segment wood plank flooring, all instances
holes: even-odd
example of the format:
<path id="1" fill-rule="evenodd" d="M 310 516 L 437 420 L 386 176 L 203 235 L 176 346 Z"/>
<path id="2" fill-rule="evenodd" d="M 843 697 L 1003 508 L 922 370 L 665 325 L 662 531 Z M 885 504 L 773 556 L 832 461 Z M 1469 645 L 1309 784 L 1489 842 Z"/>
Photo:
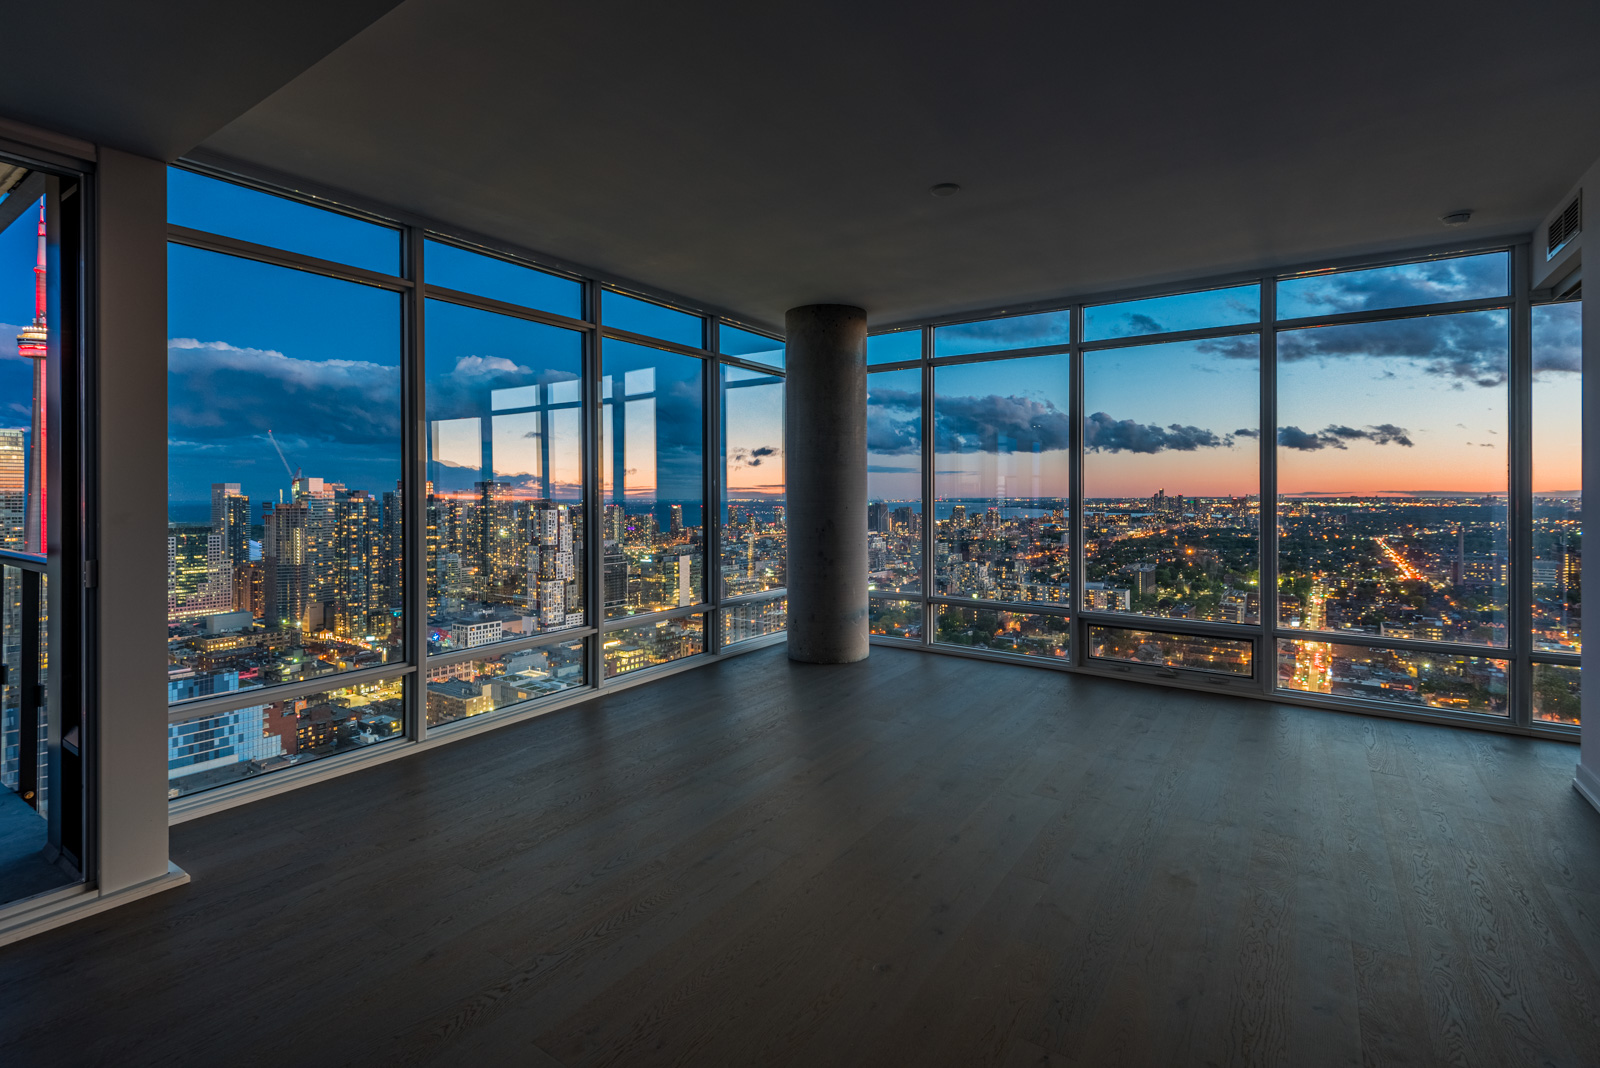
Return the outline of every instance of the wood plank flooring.
<path id="1" fill-rule="evenodd" d="M 174 828 L 171 849 L 192 885 L 0 950 L 0 1064 L 31 1065 L 1284 1065 L 1600 1065 L 1600 817 L 1570 789 L 1576 746 L 1285 707 L 877 647 L 866 663 L 830 669 L 789 664 L 781 646 L 596 700 L 514 727 Z"/>

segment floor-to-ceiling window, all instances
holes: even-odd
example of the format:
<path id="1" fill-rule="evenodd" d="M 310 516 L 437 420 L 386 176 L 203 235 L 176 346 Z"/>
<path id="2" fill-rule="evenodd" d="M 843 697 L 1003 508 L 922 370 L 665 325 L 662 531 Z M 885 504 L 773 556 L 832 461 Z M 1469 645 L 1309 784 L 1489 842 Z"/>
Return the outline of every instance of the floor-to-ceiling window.
<path id="1" fill-rule="evenodd" d="M 1577 303 L 1528 306 L 1519 247 L 1472 249 L 1134 292 L 1018 314 L 893 328 L 869 337 L 869 528 L 874 636 L 981 655 L 1028 653 L 1061 665 L 1439 718 L 1557 731 L 1575 725 L 1581 637 Z M 918 509 L 927 500 L 929 528 L 893 522 L 895 508 Z M 1059 638 L 1029 625 L 1044 610 L 1056 614 Z"/>
<path id="2" fill-rule="evenodd" d="M 356 761 L 374 745 L 415 742 L 494 713 L 531 707 L 620 678 L 781 634 L 786 625 L 782 341 L 760 331 L 426 229 L 184 168 L 169 176 L 169 765 L 172 796 L 181 797 L 332 757 Z"/>

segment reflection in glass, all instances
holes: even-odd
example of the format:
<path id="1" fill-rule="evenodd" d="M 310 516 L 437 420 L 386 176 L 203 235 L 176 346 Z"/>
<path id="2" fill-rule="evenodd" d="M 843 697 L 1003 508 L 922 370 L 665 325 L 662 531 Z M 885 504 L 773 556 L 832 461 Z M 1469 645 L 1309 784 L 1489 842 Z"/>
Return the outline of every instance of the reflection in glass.
<path id="1" fill-rule="evenodd" d="M 692 615 L 683 617 L 623 627 L 602 634 L 604 674 L 607 679 L 699 654 L 704 650 L 704 615 Z"/>
<path id="2" fill-rule="evenodd" d="M 874 635 L 880 635 L 911 640 L 920 640 L 923 632 L 923 607 L 920 601 L 882 599 L 874 597 L 869 600 L 869 632 Z"/>
<path id="3" fill-rule="evenodd" d="M 1090 341 L 1257 323 L 1260 318 L 1259 285 L 1253 284 L 1229 288 L 1170 295 L 1089 307 L 1084 308 L 1084 339 Z"/>
<path id="4" fill-rule="evenodd" d="M 915 360 L 921 359 L 922 349 L 922 336 L 920 328 L 910 329 L 869 336 L 867 340 L 867 365 Z"/>
<path id="5" fill-rule="evenodd" d="M 934 330 L 934 357 L 944 357 L 1013 349 L 1066 345 L 1071 342 L 1071 311 L 1065 310 L 1028 315 L 1022 315 L 939 327 Z"/>
<path id="6" fill-rule="evenodd" d="M 430 652 L 473 647 L 584 624 L 582 569 L 582 335 L 578 332 L 429 299 L 426 312 L 427 474 L 427 586 Z"/>
<path id="7" fill-rule="evenodd" d="M 754 362 L 780 368 L 784 366 L 785 351 L 784 342 L 724 324 L 718 329 L 719 349 L 723 355 L 734 356 Z"/>
<path id="8" fill-rule="evenodd" d="M 26 204 L 10 200 L 28 195 L 40 177 L 13 170 L 10 165 L 0 163 L 0 174 L 7 184 L 16 183 L 3 199 L 19 213 L 0 233 L 0 325 L 0 351 L 9 350 L 15 355 L 0 360 L 0 401 L 6 413 L 0 431 L 0 548 L 43 555 L 47 535 L 46 456 L 44 426 L 47 410 L 47 385 L 51 360 L 49 248 L 56 235 L 50 234 L 45 196 Z"/>
<path id="9" fill-rule="evenodd" d="M 721 613 L 723 622 L 722 643 L 724 647 L 784 631 L 787 624 L 787 597 L 780 596 L 770 599 L 740 603 L 724 608 Z"/>
<path id="10" fill-rule="evenodd" d="M 175 167 L 168 167 L 168 223 L 392 275 L 400 273 L 400 232 L 396 229 Z"/>
<path id="11" fill-rule="evenodd" d="M 1581 718 L 1581 672 L 1579 666 L 1536 663 L 1532 665 L 1533 720 L 1579 726 Z"/>
<path id="12" fill-rule="evenodd" d="M 0 787 L 15 792 L 42 817 L 47 816 L 50 796 L 48 688 L 49 684 L 49 655 L 48 581 L 45 575 L 8 565 L 0 568 L 0 662 L 5 670 L 0 675 Z M 34 826 L 18 822 L 12 829 L 16 834 L 13 844 L 21 847 L 24 837 L 36 837 L 42 848 L 47 834 L 43 818 Z M 30 657 L 27 645 L 27 605 L 35 605 L 36 644 Z M 31 776 L 24 754 L 31 746 L 33 756 Z M 28 685 L 38 686 L 30 699 L 24 695 Z M 31 710 L 31 724 L 24 717 L 24 708 Z M 7 811 L 22 812 L 19 807 Z"/>
<path id="13" fill-rule="evenodd" d="M 701 317 L 605 289 L 602 293 L 602 321 L 605 327 L 644 335 L 687 346 L 698 348 L 704 347 L 704 324 Z"/>
<path id="14" fill-rule="evenodd" d="M 723 595 L 730 597 L 784 587 L 786 567 L 784 433 L 784 379 L 780 376 L 727 365 L 722 368 L 724 464 L 721 569 Z"/>
<path id="15" fill-rule="evenodd" d="M 575 280 L 551 274 L 492 256 L 474 252 L 441 241 L 427 240 L 425 244 L 424 267 L 427 284 L 442 287 L 574 318 L 582 318 L 582 284 Z"/>
<path id="16" fill-rule="evenodd" d="M 1089 658 L 1142 664 L 1231 675 L 1248 678 L 1253 676 L 1253 643 L 1206 636 L 1178 634 L 1097 626 L 1090 626 L 1089 631 Z"/>
<path id="17" fill-rule="evenodd" d="M 1505 311 L 1486 311 L 1280 332 L 1278 341 L 1280 626 L 1503 646 L 1507 642 L 1508 329 Z"/>
<path id="18" fill-rule="evenodd" d="M 397 293 L 172 244 L 169 248 L 167 632 L 172 701 L 295 681 L 387 663 L 402 650 L 400 298 Z"/>
<path id="19" fill-rule="evenodd" d="M 1532 407 L 1533 551 L 1532 630 L 1535 649 L 1581 652 L 1582 436 L 1581 301 L 1536 306 L 1532 309 L 1533 347 Z"/>
<path id="20" fill-rule="evenodd" d="M 264 703 L 168 724 L 169 798 L 176 798 L 345 752 L 354 751 L 404 737 L 403 676 L 359 685 L 330 689 L 295 698 Z M 239 688 L 231 676 L 214 690 L 219 694 Z"/>
<path id="21" fill-rule="evenodd" d="M 1259 620 L 1259 340 L 1254 335 L 1091 351 L 1084 353 L 1084 383 L 1085 609 L 1222 622 L 1253 623 Z"/>
<path id="22" fill-rule="evenodd" d="M 937 605 L 935 643 L 965 646 L 1018 655 L 1064 659 L 1068 657 L 1070 621 L 1066 616 L 1012 612 L 992 609 L 949 605 Z"/>
<path id="23" fill-rule="evenodd" d="M 1284 689 L 1387 702 L 1403 706 L 1457 712 L 1469 712 L 1504 717 L 1507 713 L 1506 661 L 1495 659 L 1312 641 L 1282 640 L 1278 641 L 1278 686 Z"/>
<path id="24" fill-rule="evenodd" d="M 429 667 L 426 689 L 426 721 L 430 728 L 517 705 L 584 685 L 584 642 L 548 645 Z"/>
<path id="25" fill-rule="evenodd" d="M 609 339 L 603 342 L 602 401 L 602 480 L 605 497 L 602 527 L 604 568 L 603 587 L 605 617 L 612 618 L 691 605 L 705 600 L 703 540 L 703 362 L 698 358 Z"/>
<path id="26" fill-rule="evenodd" d="M 922 550 L 921 545 L 922 501 L 921 463 L 922 435 L 922 372 L 915 368 L 869 374 L 867 424 L 868 553 L 869 589 L 897 592 L 921 591 Z"/>
<path id="27" fill-rule="evenodd" d="M 1313 272 L 1278 281 L 1276 314 L 1279 320 L 1371 310 L 1379 310 L 1474 299 L 1488 299 L 1507 295 L 1509 283 L 1509 253 L 1497 252 L 1480 255 L 1435 260 L 1363 270 Z"/>
<path id="28" fill-rule="evenodd" d="M 1071 569 L 1069 552 L 1071 365 L 1067 353 L 940 367 L 935 370 L 935 589 L 938 594 L 992 600 L 1065 604 L 1069 602 Z"/>

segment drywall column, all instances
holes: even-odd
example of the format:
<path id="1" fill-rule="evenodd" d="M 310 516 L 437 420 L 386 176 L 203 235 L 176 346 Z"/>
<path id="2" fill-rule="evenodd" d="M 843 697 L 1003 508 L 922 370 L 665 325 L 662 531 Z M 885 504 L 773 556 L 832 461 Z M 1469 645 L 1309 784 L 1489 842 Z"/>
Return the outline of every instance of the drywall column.
<path id="1" fill-rule="evenodd" d="M 1600 518 L 1600 288 L 1593 283 L 1600 274 L 1600 218 L 1600 167 L 1600 160 L 1595 161 L 1579 183 L 1591 217 L 1584 220 L 1580 241 L 1581 268 L 1588 276 L 1592 290 L 1583 301 L 1581 329 L 1583 387 L 1582 406 L 1583 443 L 1582 448 L 1583 516 L 1586 529 Z M 1581 667 L 1589 673 L 1580 695 L 1580 717 L 1583 725 L 1580 761 L 1575 774 L 1575 786 L 1596 808 L 1600 810 L 1600 645 L 1590 641 L 1581 653 Z M 1600 552 L 1585 552 L 1581 561 L 1581 587 L 1600 592 Z M 1597 500 L 1596 515 L 1590 515 L 1588 500 Z M 1600 612 L 1590 618 L 1594 624 Z M 1540 248 L 1536 233 L 1535 250 Z"/>
<path id="2" fill-rule="evenodd" d="M 92 412 L 98 468 L 98 633 L 93 725 L 98 741 L 98 787 L 95 811 L 99 890 L 105 895 L 168 877 L 168 861 L 165 573 L 167 456 L 166 441 L 166 168 L 161 162 L 103 148 L 96 167 L 95 265 L 97 410 Z"/>
<path id="3" fill-rule="evenodd" d="M 833 664 L 855 662 L 868 656 L 866 520 L 866 313 L 848 305 L 811 305 L 791 309 L 786 316 L 786 392 L 785 411 L 788 627 L 788 657 L 806 663 Z"/>

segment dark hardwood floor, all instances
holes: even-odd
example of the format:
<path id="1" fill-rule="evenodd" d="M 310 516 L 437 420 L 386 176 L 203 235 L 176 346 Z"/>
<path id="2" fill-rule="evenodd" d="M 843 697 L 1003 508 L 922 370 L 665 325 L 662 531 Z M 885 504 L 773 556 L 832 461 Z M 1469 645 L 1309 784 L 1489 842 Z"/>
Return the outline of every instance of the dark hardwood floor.
<path id="1" fill-rule="evenodd" d="M 15 1065 L 1158 1065 L 1600 1065 L 1600 818 L 1570 789 L 1576 746 L 1276 706 L 878 647 L 866 663 L 836 669 L 790 665 L 781 646 L 601 699 L 499 732 L 174 828 L 171 849 L 192 885 L 0 950 L 0 1064 Z"/>

